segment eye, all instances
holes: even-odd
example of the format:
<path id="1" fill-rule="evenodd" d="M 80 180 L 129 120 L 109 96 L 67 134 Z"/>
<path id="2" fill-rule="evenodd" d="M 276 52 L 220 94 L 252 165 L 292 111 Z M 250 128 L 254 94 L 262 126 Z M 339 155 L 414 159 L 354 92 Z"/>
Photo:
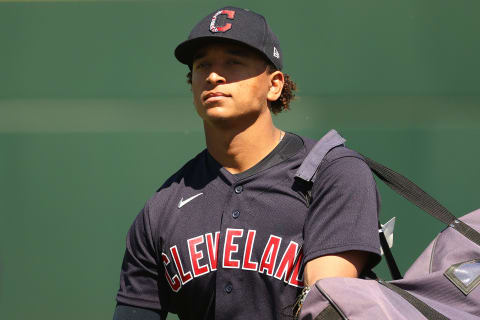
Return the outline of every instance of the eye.
<path id="1" fill-rule="evenodd" d="M 229 59 L 227 62 L 227 64 L 232 65 L 239 65 L 243 63 L 238 59 Z"/>
<path id="2" fill-rule="evenodd" d="M 205 68 L 209 66 L 209 63 L 204 61 L 200 61 L 202 62 L 198 62 L 194 64 L 194 69 L 201 69 Z"/>

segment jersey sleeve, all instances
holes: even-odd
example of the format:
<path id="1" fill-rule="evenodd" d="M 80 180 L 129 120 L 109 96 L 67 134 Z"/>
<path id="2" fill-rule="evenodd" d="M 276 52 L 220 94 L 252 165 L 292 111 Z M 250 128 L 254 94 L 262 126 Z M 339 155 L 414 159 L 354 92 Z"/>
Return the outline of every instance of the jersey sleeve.
<path id="1" fill-rule="evenodd" d="M 380 203 L 379 196 L 373 175 L 368 166 L 363 160 L 352 156 L 346 156 L 329 161 L 320 167 L 317 178 L 312 188 L 312 201 L 304 229 L 304 263 L 323 255 L 332 254 L 353 250 L 370 252 L 377 255 L 371 262 L 372 266 L 378 262 L 380 253 L 380 245 L 378 231 L 378 215 Z"/>
<path id="2" fill-rule="evenodd" d="M 120 277 L 120 287 L 116 298 L 118 303 L 162 311 L 162 302 L 160 301 L 159 286 L 161 283 L 158 276 L 161 264 L 152 233 L 148 211 L 149 211 L 148 201 L 145 206 L 137 216 L 130 228 L 127 234 L 126 243 L 126 248 L 123 260 Z"/>

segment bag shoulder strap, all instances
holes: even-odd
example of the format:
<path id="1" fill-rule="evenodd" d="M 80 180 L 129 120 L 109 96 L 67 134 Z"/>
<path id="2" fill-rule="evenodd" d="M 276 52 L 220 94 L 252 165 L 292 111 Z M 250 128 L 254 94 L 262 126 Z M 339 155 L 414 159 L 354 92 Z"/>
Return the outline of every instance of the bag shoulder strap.
<path id="1" fill-rule="evenodd" d="M 332 149 L 338 146 L 343 146 L 346 141 L 342 136 L 340 136 L 336 130 L 332 129 L 319 140 L 308 154 L 297 171 L 295 177 L 306 182 L 314 183 L 316 177 L 316 173 L 321 163 L 328 152 Z"/>
<path id="2" fill-rule="evenodd" d="M 474 243 L 480 246 L 480 233 L 460 220 L 455 216 L 435 199 L 414 183 L 402 175 L 364 156 L 366 162 L 374 173 L 393 190 L 417 206 L 424 211 L 443 223 L 459 232 Z"/>

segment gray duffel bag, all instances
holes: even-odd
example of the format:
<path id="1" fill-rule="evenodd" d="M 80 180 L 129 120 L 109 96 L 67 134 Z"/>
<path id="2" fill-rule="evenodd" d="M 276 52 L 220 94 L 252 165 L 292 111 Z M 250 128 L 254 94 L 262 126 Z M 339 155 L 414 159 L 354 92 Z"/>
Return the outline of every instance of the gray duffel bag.
<path id="1" fill-rule="evenodd" d="M 440 233 L 435 238 L 408 270 L 402 279 L 385 239 L 381 233 L 382 247 L 394 281 L 384 281 L 379 279 L 335 278 L 321 279 L 304 292 L 298 318 L 302 320 L 373 319 L 406 319 L 410 320 L 423 319 L 438 320 L 448 319 L 471 320 L 480 320 L 480 209 L 458 218 L 412 182 L 401 175 L 365 157 L 366 162 L 375 174 L 391 188 L 434 217 L 446 224 L 447 228 Z M 346 141 L 335 132 L 328 132 L 329 149 Z M 326 143 L 320 139 L 319 144 Z"/>

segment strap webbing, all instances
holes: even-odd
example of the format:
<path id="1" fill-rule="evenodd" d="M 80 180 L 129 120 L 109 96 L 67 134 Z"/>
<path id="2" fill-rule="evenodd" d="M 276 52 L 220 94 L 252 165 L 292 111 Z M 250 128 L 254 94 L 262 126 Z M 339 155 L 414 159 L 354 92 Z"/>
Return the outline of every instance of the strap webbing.
<path id="1" fill-rule="evenodd" d="M 364 156 L 366 162 L 373 172 L 393 190 L 435 218 L 456 230 L 475 243 L 480 246 L 480 233 L 466 224 L 459 220 L 448 210 L 432 197 L 411 181 L 402 175 Z"/>
<path id="2" fill-rule="evenodd" d="M 403 278 L 394 258 L 387 241 L 385 235 L 382 230 L 380 224 L 379 225 L 379 233 L 380 243 L 383 250 L 384 255 L 386 259 L 387 265 L 388 267 L 393 280 L 398 280 Z"/>
<path id="3" fill-rule="evenodd" d="M 382 280 L 377 281 L 384 286 L 398 294 L 407 301 L 419 311 L 423 316 L 429 320 L 448 320 L 450 319 L 426 304 L 422 301 L 406 291 L 390 283 L 386 282 Z"/>

